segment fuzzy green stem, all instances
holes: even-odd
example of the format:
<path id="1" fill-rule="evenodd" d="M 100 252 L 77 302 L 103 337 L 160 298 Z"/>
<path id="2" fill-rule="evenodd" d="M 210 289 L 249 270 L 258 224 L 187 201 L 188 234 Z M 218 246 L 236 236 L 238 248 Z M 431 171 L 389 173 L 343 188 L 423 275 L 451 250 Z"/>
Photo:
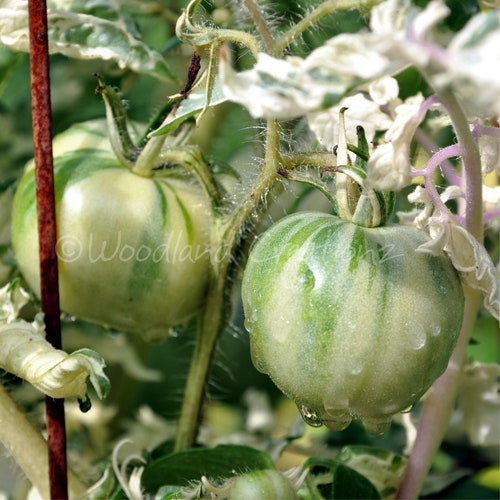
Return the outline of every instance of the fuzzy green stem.
<path id="1" fill-rule="evenodd" d="M 301 20 L 288 31 L 275 40 L 274 44 L 275 56 L 279 55 L 295 40 L 304 32 L 325 16 L 337 10 L 358 9 L 369 9 L 381 2 L 383 0 L 328 0 L 323 2 Z"/>
<path id="2" fill-rule="evenodd" d="M 49 486 L 48 455 L 47 443 L 39 432 L 28 419 L 25 414 L 11 397 L 4 387 L 0 383 L 0 440 L 30 481 L 36 488 L 43 499 L 50 499 Z M 69 484 L 69 494 L 70 498 L 82 497 L 87 489 L 71 472 L 68 476 Z"/>
<path id="3" fill-rule="evenodd" d="M 179 18 L 176 27 L 176 35 L 182 41 L 195 47 L 202 47 L 214 44 L 220 45 L 226 42 L 234 42 L 239 43 L 247 47 L 252 53 L 256 59 L 261 50 L 260 43 L 249 33 L 228 29 L 211 28 L 204 26 L 198 26 L 192 23 L 192 19 L 194 15 L 194 11 L 199 5 L 201 0 L 192 0 L 188 5 Z"/>
<path id="4" fill-rule="evenodd" d="M 144 147 L 136 161 L 132 171 L 137 174 L 146 177 L 152 177 L 154 168 L 158 166 L 158 158 L 168 135 L 163 135 L 161 136 L 156 136 L 151 138 Z"/>
<path id="5" fill-rule="evenodd" d="M 271 55 L 275 54 L 275 40 L 263 15 L 262 14 L 262 9 L 258 5 L 257 0 L 244 0 L 244 3 L 250 13 L 255 24 L 258 30 L 261 35 L 267 50 Z"/>
<path id="6" fill-rule="evenodd" d="M 397 497 L 401 499 L 417 498 L 425 478 L 446 431 L 453 408 L 459 382 L 466 358 L 466 351 L 480 303 L 480 292 L 465 287 L 465 297 L 464 318 L 460 335 L 446 372 L 436 381 L 429 396 L 424 402 L 422 413 L 419 422 L 416 442 L 408 463 Z M 482 177 L 479 151 L 471 133 L 466 117 L 457 100 L 451 93 L 444 92 L 437 95 L 450 116 L 459 143 L 463 150 L 462 162 L 465 185 L 466 206 L 465 211 L 465 227 L 480 243 L 483 237 L 482 214 Z"/>
<path id="7" fill-rule="evenodd" d="M 280 163 L 279 142 L 279 129 L 276 121 L 269 121 L 267 131 L 266 152 L 263 169 L 253 185 L 247 192 L 242 202 L 223 223 L 214 229 L 212 256 L 212 266 L 211 281 L 207 295 L 207 301 L 200 317 L 195 347 L 188 375 L 177 433 L 175 447 L 176 451 L 190 448 L 195 441 L 203 405 L 206 384 L 218 339 L 225 326 L 230 306 L 228 298 L 228 277 L 235 250 L 251 215 L 261 206 L 270 187 L 276 180 L 278 167 Z"/>

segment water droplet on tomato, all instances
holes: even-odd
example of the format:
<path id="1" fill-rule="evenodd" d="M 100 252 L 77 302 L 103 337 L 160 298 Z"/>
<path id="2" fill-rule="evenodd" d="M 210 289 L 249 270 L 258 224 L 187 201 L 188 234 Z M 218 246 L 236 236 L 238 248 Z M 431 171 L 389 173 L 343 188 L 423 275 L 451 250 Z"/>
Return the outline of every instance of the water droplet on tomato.
<path id="1" fill-rule="evenodd" d="M 441 332 L 441 328 L 440 325 L 436 324 L 432 324 L 434 325 L 431 325 L 430 332 L 433 337 L 435 337 L 439 336 Z"/>
<path id="2" fill-rule="evenodd" d="M 326 415 L 323 419 L 324 424 L 332 431 L 341 431 L 347 428 L 350 424 L 352 420 L 352 416 L 347 408 L 343 408 L 341 409 L 332 409 L 326 410 Z"/>
<path id="3" fill-rule="evenodd" d="M 323 423 L 319 414 L 315 411 L 301 404 L 298 408 L 302 418 L 309 426 L 316 427 L 320 427 Z"/>
<path id="4" fill-rule="evenodd" d="M 313 271 L 305 264 L 301 264 L 298 273 L 298 280 L 300 285 L 302 286 L 303 292 L 308 292 L 314 289 L 315 285 L 315 277 Z"/>
<path id="5" fill-rule="evenodd" d="M 254 366 L 259 372 L 266 374 L 267 372 L 263 361 L 254 342 L 250 342 L 250 345 L 251 359 Z"/>
<path id="6" fill-rule="evenodd" d="M 244 326 L 247 331 L 251 334 L 253 331 L 253 323 L 247 318 L 245 318 L 244 322 Z"/>
<path id="7" fill-rule="evenodd" d="M 361 358 L 357 359 L 354 359 L 352 362 L 349 370 L 352 375 L 359 375 L 363 370 L 365 366 L 365 361 Z"/>
<path id="8" fill-rule="evenodd" d="M 427 338 L 425 330 L 422 325 L 416 322 L 412 321 L 405 322 L 405 331 L 411 348 L 417 350 L 421 349 L 425 346 Z"/>
<path id="9" fill-rule="evenodd" d="M 409 413 L 413 410 L 414 406 L 415 405 L 410 405 L 410 406 L 401 411 L 400 413 Z"/>
<path id="10" fill-rule="evenodd" d="M 389 428 L 392 420 L 391 418 L 387 419 L 387 417 L 382 417 L 380 418 L 363 418 L 362 421 L 365 428 L 368 433 L 372 435 L 380 435 L 385 433 Z"/>
<path id="11" fill-rule="evenodd" d="M 347 327 L 349 331 L 352 331 L 356 329 L 356 325 L 354 321 L 350 319 L 349 319 L 347 323 Z"/>

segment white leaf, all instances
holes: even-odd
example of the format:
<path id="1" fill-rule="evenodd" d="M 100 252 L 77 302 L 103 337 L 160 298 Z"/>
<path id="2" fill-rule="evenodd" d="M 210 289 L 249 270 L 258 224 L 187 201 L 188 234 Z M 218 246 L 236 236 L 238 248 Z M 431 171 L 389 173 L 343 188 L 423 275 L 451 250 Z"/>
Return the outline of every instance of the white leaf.
<path id="1" fill-rule="evenodd" d="M 83 400 L 87 392 L 87 378 L 89 378 L 98 396 L 104 398 L 109 389 L 109 381 L 103 371 L 105 364 L 102 358 L 96 353 L 88 349 L 81 349 L 70 354 L 55 348 L 45 339 L 43 316 L 40 312 L 32 323 L 16 319 L 20 310 L 28 301 L 28 294 L 16 283 L 0 288 L 0 368 L 26 380 L 45 394 L 55 398 L 76 397 Z"/>
<path id="2" fill-rule="evenodd" d="M 449 44 L 447 69 L 435 80 L 442 86 L 451 85 L 455 90 L 471 116 L 483 118 L 500 116 L 500 10 L 496 9 L 474 16 Z"/>
<path id="3" fill-rule="evenodd" d="M 454 221 L 443 222 L 440 217 L 430 217 L 428 221 L 428 230 L 432 240 L 420 246 L 417 251 L 439 254 L 442 249 L 446 252 L 453 265 L 458 272 L 463 283 L 472 288 L 482 292 L 485 307 L 496 319 L 500 319 L 500 293 L 497 273 L 491 258 L 485 248 L 463 227 Z"/>
<path id="4" fill-rule="evenodd" d="M 14 282 L 6 285 L 0 289 L 0 326 L 11 323 L 16 320 L 18 314 L 22 307 L 28 303 L 29 299 L 29 295 L 19 284 L 19 282 Z"/>
<path id="5" fill-rule="evenodd" d="M 463 378 L 460 385 L 457 402 L 457 411 L 459 415 L 460 425 L 466 432 L 473 446 L 498 446 L 500 438 L 500 422 L 498 417 L 500 410 L 500 365 L 492 363 L 474 363 L 465 367 Z"/>
<path id="6" fill-rule="evenodd" d="M 339 114 L 341 108 L 347 108 L 344 115 L 346 130 L 347 141 L 352 144 L 357 144 L 356 127 L 363 126 L 368 141 L 373 139 L 376 131 L 382 130 L 386 130 L 391 126 L 392 122 L 391 118 L 385 113 L 381 111 L 379 105 L 368 99 L 363 94 L 359 93 L 352 96 L 347 97 L 341 100 L 339 104 L 326 110 L 308 114 L 307 117 L 309 127 L 313 132 L 321 145 L 328 150 L 331 150 L 334 146 L 338 144 Z"/>
<path id="7" fill-rule="evenodd" d="M 45 394 L 55 398 L 75 397 L 84 400 L 87 392 L 86 380 L 89 376 L 100 397 L 105 395 L 101 382 L 103 361 L 98 359 L 98 355 L 91 357 L 87 352 L 81 351 L 69 355 L 63 351 L 53 348 L 33 325 L 24 321 L 18 321 L 0 327 L 0 366 L 5 370 L 17 376 L 26 380 Z"/>
<path id="8" fill-rule="evenodd" d="M 110 8 L 105 11 L 110 18 L 103 18 L 88 14 L 49 7 L 48 12 L 49 44 L 50 53 L 59 53 L 71 57 L 85 59 L 92 59 L 96 58 L 115 61 L 121 69 L 129 68 L 137 72 L 150 74 L 158 78 L 170 80 L 175 78 L 162 56 L 150 48 L 134 36 L 129 25 L 122 19 L 119 12 Z M 0 0 L 0 43 L 15 51 L 29 52 L 28 7 L 28 0 Z M 81 7 L 85 6 L 84 2 Z"/>
<path id="9" fill-rule="evenodd" d="M 415 96 L 395 108 L 396 115 L 394 121 L 385 134 L 386 143 L 378 146 L 368 160 L 367 173 L 367 184 L 377 190 L 384 191 L 397 191 L 411 183 L 411 173 L 410 150 L 414 135 L 416 130 L 426 115 L 420 112 L 420 106 L 423 100 L 422 96 Z"/>

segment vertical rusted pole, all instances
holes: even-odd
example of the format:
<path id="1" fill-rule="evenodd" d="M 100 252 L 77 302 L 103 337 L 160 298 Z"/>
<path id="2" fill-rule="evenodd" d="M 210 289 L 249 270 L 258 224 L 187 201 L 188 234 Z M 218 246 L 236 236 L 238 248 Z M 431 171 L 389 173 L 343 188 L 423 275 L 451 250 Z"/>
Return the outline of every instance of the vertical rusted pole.
<path id="1" fill-rule="evenodd" d="M 56 348 L 61 349 L 61 336 L 56 245 L 57 240 L 53 168 L 51 110 L 48 41 L 47 10 L 45 0 L 29 0 L 30 61 L 32 106 L 32 122 L 34 142 L 34 154 L 36 170 L 38 222 L 41 287 L 41 304 L 45 317 L 47 340 Z M 46 397 L 46 411 L 49 457 L 49 474 L 50 494 L 52 499 L 63 500 L 68 498 L 66 444 L 64 400 Z"/>

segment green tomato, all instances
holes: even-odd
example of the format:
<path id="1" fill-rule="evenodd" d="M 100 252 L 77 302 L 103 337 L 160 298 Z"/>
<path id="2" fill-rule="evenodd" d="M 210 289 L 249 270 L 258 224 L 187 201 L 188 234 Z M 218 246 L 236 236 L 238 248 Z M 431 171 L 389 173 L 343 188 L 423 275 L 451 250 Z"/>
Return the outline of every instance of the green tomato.
<path id="1" fill-rule="evenodd" d="M 460 280 L 445 254 L 435 256 L 415 250 L 429 239 L 426 233 L 414 227 L 397 225 L 373 228 L 362 227 L 327 214 L 302 212 L 284 218 L 265 232 L 250 254 L 242 285 L 242 296 L 247 328 L 250 334 L 253 361 L 257 369 L 267 374 L 285 394 L 296 402 L 305 420 L 312 425 L 325 424 L 335 430 L 342 430 L 355 418 L 361 418 L 368 431 L 377 434 L 386 431 L 393 415 L 414 405 L 446 368 L 461 327 L 464 299 Z"/>
<path id="2" fill-rule="evenodd" d="M 271 470 L 259 470 L 244 474 L 238 477 L 231 482 L 229 493 L 227 497 L 230 500 L 251 500 L 276 499 L 291 500 L 297 498 L 296 492 L 291 480 L 279 471 L 270 469 Z"/>
<path id="3" fill-rule="evenodd" d="M 167 336 L 172 326 L 186 319 L 200 308 L 205 296 L 209 266 L 210 208 L 208 199 L 197 185 L 184 180 L 157 175 L 147 178 L 136 175 L 107 151 L 86 149 L 64 154 L 56 158 L 54 168 L 58 238 L 57 246 L 61 308 L 71 315 L 122 330 L 139 333 L 148 341 L 161 340 Z M 28 170 L 21 181 L 14 200 L 12 226 L 12 245 L 22 275 L 38 296 L 40 292 L 36 197 L 34 170 Z"/>

